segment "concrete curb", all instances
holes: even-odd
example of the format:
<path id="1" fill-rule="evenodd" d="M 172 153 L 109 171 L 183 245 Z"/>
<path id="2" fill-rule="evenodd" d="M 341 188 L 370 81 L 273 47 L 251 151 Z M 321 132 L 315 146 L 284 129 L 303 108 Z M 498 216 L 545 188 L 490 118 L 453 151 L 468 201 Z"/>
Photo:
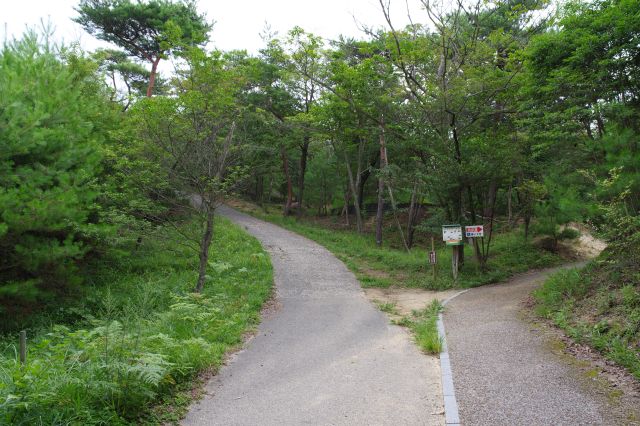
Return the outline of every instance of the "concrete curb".
<path id="1" fill-rule="evenodd" d="M 460 421 L 457 401 L 455 395 L 455 390 L 453 382 L 453 377 L 446 339 L 446 335 L 442 313 L 439 313 L 437 324 L 438 333 L 442 341 L 442 349 L 440 354 L 441 376 L 443 394 L 445 417 L 445 425 L 461 425 Z M 455 294 L 441 303 L 444 306 L 456 297 L 468 291 L 468 288 Z"/>

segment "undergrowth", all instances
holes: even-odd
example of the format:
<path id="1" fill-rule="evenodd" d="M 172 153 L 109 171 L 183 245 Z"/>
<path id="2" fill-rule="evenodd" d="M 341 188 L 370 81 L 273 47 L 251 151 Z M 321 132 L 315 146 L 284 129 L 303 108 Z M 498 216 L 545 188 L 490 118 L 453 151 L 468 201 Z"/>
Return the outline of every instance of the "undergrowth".
<path id="1" fill-rule="evenodd" d="M 537 314 L 551 320 L 571 337 L 578 342 L 590 345 L 608 358 L 629 370 L 636 378 L 640 378 L 640 243 L 633 251 L 624 250 L 616 253 L 615 246 L 607 250 L 597 259 L 582 270 L 572 269 L 559 272 L 553 275 L 534 293 Z"/>
<path id="2" fill-rule="evenodd" d="M 308 220 L 282 216 L 281 211 L 273 209 L 248 208 L 247 202 L 241 208 L 253 215 L 305 236 L 327 248 L 351 269 L 364 287 L 388 287 L 393 286 L 439 290 L 455 287 L 473 287 L 502 281 L 519 272 L 556 265 L 563 262 L 558 255 L 540 249 L 525 240 L 520 230 L 497 233 L 494 237 L 487 269 L 482 271 L 474 258 L 473 250 L 469 245 L 465 246 L 465 262 L 459 274 L 458 282 L 454 282 L 451 273 L 451 248 L 446 246 L 437 238 L 437 278 L 433 278 L 431 267 L 428 263 L 428 253 L 425 247 L 414 247 L 410 252 L 385 245 L 377 247 L 372 234 L 360 234 L 354 231 L 328 228 Z"/>
<path id="3" fill-rule="evenodd" d="M 163 230 L 156 235 L 145 237 L 142 246 L 127 256 L 116 256 L 99 267 L 97 277 L 86 290 L 82 303 L 60 308 L 72 311 L 74 320 L 63 324 L 46 324 L 45 320 L 29 330 L 27 362 L 23 367 L 17 360 L 16 333 L 6 335 L 0 342 L 0 424 L 30 425 L 71 424 L 107 425 L 176 422 L 189 403 L 188 391 L 200 371 L 219 366 L 228 351 L 241 343 L 243 334 L 257 324 L 261 307 L 269 295 L 272 282 L 272 271 L 269 259 L 257 241 L 224 219 L 218 219 L 211 251 L 209 279 L 202 294 L 192 293 L 196 277 L 197 254 L 185 245 L 180 233 Z M 188 232 L 192 225 L 183 226 L 181 232 Z"/>

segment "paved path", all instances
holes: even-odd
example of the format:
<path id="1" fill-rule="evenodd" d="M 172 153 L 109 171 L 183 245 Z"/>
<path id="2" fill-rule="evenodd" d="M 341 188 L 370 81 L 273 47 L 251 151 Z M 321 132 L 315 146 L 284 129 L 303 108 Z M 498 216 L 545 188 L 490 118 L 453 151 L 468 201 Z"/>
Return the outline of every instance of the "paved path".
<path id="1" fill-rule="evenodd" d="M 615 420 L 604 390 L 580 372 L 577 366 L 568 361 L 567 357 L 554 352 L 549 337 L 520 318 L 519 312 L 526 297 L 549 274 L 549 270 L 524 274 L 506 283 L 472 289 L 454 299 L 448 304 L 444 315 L 454 383 L 462 425 L 606 425 L 628 424 L 623 420 Z"/>
<path id="2" fill-rule="evenodd" d="M 221 212 L 256 236 L 270 253 L 274 269 L 278 309 L 264 318 L 258 333 L 208 385 L 205 398 L 194 405 L 184 421 L 185 425 L 439 425 L 444 423 L 438 359 L 422 355 L 404 329 L 389 324 L 388 318 L 367 301 L 355 278 L 340 261 L 316 243 L 278 227 L 222 207 Z"/>

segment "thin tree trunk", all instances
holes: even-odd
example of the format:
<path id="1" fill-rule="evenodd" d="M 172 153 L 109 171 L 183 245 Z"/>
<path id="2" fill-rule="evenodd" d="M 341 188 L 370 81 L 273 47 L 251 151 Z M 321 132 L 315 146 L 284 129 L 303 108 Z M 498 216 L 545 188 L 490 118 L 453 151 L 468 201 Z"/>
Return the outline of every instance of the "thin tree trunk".
<path id="1" fill-rule="evenodd" d="M 415 182 L 411 195 L 410 204 L 408 212 L 407 231 L 407 244 L 408 248 L 412 248 L 413 244 L 413 240 L 414 232 L 415 222 L 417 215 L 417 210 L 416 206 L 417 200 L 417 192 L 418 184 L 419 183 Z"/>
<path id="2" fill-rule="evenodd" d="M 381 247 L 382 244 L 382 231 L 383 221 L 384 199 L 384 181 L 381 176 L 378 179 L 378 197 L 377 201 L 376 224 L 376 244 Z"/>
<path id="3" fill-rule="evenodd" d="M 513 188 L 511 183 L 509 184 L 508 195 L 507 205 L 508 211 L 508 228 L 511 229 L 512 227 L 513 216 L 512 211 L 512 192 Z"/>
<path id="4" fill-rule="evenodd" d="M 354 197 L 355 201 L 354 202 L 354 207 L 356 215 L 356 223 L 358 233 L 363 233 L 363 228 L 361 211 L 357 197 L 356 187 L 356 183 L 354 181 L 352 170 L 345 150 L 344 157 L 346 166 L 349 180 L 349 184 L 351 188 L 351 193 Z M 347 216 L 348 214 L 348 204 L 347 206 Z"/>
<path id="5" fill-rule="evenodd" d="M 345 220 L 347 227 L 350 227 L 349 212 L 349 198 L 350 200 L 349 191 L 349 187 L 348 184 L 346 189 L 345 187 L 344 196 L 344 204 L 343 211 L 345 216 Z"/>
<path id="6" fill-rule="evenodd" d="M 498 185 L 494 180 L 490 185 L 486 206 L 483 214 L 484 218 L 489 220 L 488 226 L 485 226 L 486 244 L 485 243 L 485 237 L 481 238 L 482 246 L 482 261 L 481 266 L 483 270 L 486 269 L 486 264 L 488 260 L 493 231 L 493 226 L 495 211 L 495 206 L 497 195 Z"/>
<path id="7" fill-rule="evenodd" d="M 151 69 L 149 82 L 146 95 L 147 97 L 151 97 L 153 93 L 153 88 L 154 88 L 158 65 L 161 58 L 159 55 L 152 63 L 152 67 Z"/>
<path id="8" fill-rule="evenodd" d="M 200 244 L 199 265 L 199 272 L 197 284 L 194 290 L 197 293 L 201 293 L 204 287 L 206 274 L 206 270 L 208 263 L 210 245 L 213 237 L 214 219 L 215 210 L 208 206 L 206 207 L 208 210 L 207 212 L 205 232 L 204 233 Z"/>
<path id="9" fill-rule="evenodd" d="M 282 144 L 281 149 L 281 156 L 283 164 L 283 170 L 286 178 L 287 184 L 287 197 L 284 208 L 283 213 L 287 217 L 290 213 L 292 204 L 293 196 L 293 188 L 292 181 L 289 168 L 288 158 L 285 147 Z"/>
<path id="10" fill-rule="evenodd" d="M 309 136 L 305 136 L 303 144 L 301 146 L 300 171 L 298 183 L 298 200 L 297 219 L 300 219 L 302 216 L 302 210 L 304 189 L 306 168 L 307 167 L 308 151 L 310 140 Z"/>
<path id="11" fill-rule="evenodd" d="M 409 251 L 409 248 L 406 241 L 402 227 L 402 226 L 397 215 L 397 210 L 395 201 L 391 187 L 388 184 L 387 187 L 389 193 L 394 219 L 395 221 L 404 247 L 407 252 Z"/>
<path id="12" fill-rule="evenodd" d="M 381 247 L 382 244 L 382 240 L 384 205 L 384 180 L 382 174 L 382 172 L 386 166 L 386 152 L 384 128 L 384 117 L 381 115 L 379 142 L 380 147 L 379 151 L 380 161 L 380 175 L 378 179 L 378 194 L 376 218 L 376 244 Z"/>
<path id="13" fill-rule="evenodd" d="M 471 225 L 477 224 L 477 217 L 473 197 L 473 192 L 471 186 L 467 186 L 467 193 L 472 222 Z M 476 259 L 478 264 L 482 265 L 482 253 L 478 238 L 470 238 L 471 242 L 472 242 Z"/>

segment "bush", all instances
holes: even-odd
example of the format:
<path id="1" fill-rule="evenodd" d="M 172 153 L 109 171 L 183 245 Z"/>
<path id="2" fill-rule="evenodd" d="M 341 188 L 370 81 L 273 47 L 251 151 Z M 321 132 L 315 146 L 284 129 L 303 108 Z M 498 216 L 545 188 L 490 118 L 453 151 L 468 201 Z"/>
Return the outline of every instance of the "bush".
<path id="1" fill-rule="evenodd" d="M 577 238 L 580 236 L 580 232 L 577 230 L 573 228 L 565 227 L 558 234 L 558 239 L 561 240 L 572 240 Z"/>
<path id="2" fill-rule="evenodd" d="M 31 33 L 21 40 L 5 44 L 0 53 L 0 140 L 3 144 L 0 159 L 0 299 L 34 300 L 43 288 L 61 290 L 80 281 L 77 271 L 77 262 L 93 249 L 96 240 L 109 231 L 109 227 L 97 223 L 95 219 L 98 210 L 96 178 L 100 172 L 101 152 L 99 147 L 116 121 L 107 97 L 102 94 L 89 66 L 78 59 L 72 65 L 61 60 L 65 53 Z"/>

